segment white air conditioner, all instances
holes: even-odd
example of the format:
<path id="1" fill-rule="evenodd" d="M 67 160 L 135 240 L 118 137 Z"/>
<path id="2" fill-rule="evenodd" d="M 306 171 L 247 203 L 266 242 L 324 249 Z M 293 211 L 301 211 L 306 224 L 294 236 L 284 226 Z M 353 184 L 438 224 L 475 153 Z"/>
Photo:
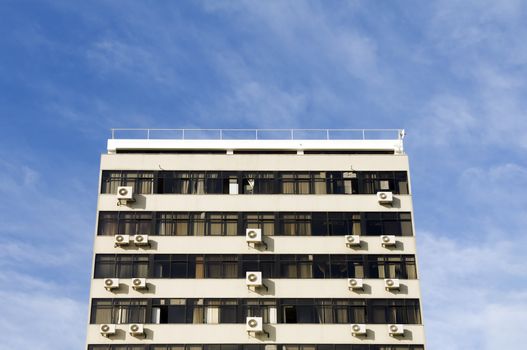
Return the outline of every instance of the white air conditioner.
<path id="1" fill-rule="evenodd" d="M 357 278 L 349 278 L 348 281 L 348 288 L 352 290 L 356 290 L 363 289 L 363 279 Z"/>
<path id="2" fill-rule="evenodd" d="M 404 335 L 404 326 L 401 324 L 389 324 L 388 327 L 388 331 L 390 336 L 400 336 Z"/>
<path id="3" fill-rule="evenodd" d="M 143 324 L 139 324 L 133 323 L 135 324 L 130 324 L 128 328 L 129 332 L 130 335 L 135 336 L 140 336 L 144 335 L 144 326 Z"/>
<path id="4" fill-rule="evenodd" d="M 379 203 L 384 204 L 391 204 L 393 201 L 393 193 L 391 192 L 387 192 L 383 191 L 381 192 L 377 192 L 377 198 Z"/>
<path id="5" fill-rule="evenodd" d="M 387 291 L 392 290 L 398 290 L 400 287 L 400 283 L 399 279 L 384 279 L 384 284 L 385 288 Z"/>
<path id="6" fill-rule="evenodd" d="M 104 285 L 105 289 L 110 291 L 119 288 L 119 279 L 117 278 L 108 278 L 104 279 Z"/>
<path id="7" fill-rule="evenodd" d="M 132 281 L 132 288 L 136 290 L 140 290 L 147 289 L 147 282 L 146 278 L 133 278 Z"/>
<path id="8" fill-rule="evenodd" d="M 149 236 L 146 234 L 136 234 L 133 239 L 136 246 L 146 246 L 150 244 L 149 241 Z"/>
<path id="9" fill-rule="evenodd" d="M 118 234 L 114 236 L 114 245 L 117 246 L 124 246 L 129 245 L 130 241 L 130 236 L 125 234 Z"/>
<path id="10" fill-rule="evenodd" d="M 353 336 L 362 335 L 366 335 L 367 333 L 365 324 L 352 324 L 351 327 L 351 331 Z"/>
<path id="11" fill-rule="evenodd" d="M 246 272 L 246 285 L 250 287 L 261 287 L 263 284 L 262 276 L 262 272 Z"/>
<path id="12" fill-rule="evenodd" d="M 263 318 L 261 317 L 247 317 L 246 320 L 246 328 L 247 332 L 262 333 L 263 331 Z"/>
<path id="13" fill-rule="evenodd" d="M 104 337 L 109 337 L 110 335 L 114 335 L 116 332 L 116 325 L 114 324 L 101 324 L 99 328 L 100 330 L 101 335 L 106 336 Z"/>
<path id="14" fill-rule="evenodd" d="M 385 247 L 392 246 L 390 247 L 396 246 L 396 236 L 394 235 L 383 235 L 380 237 L 381 241 L 381 245 L 384 247 Z"/>
<path id="15" fill-rule="evenodd" d="M 247 228 L 246 231 L 246 242 L 249 243 L 255 243 L 255 244 L 263 242 L 262 241 L 262 233 L 261 229 L 257 228 Z"/>
<path id="16" fill-rule="evenodd" d="M 121 202 L 129 202 L 134 201 L 133 187 L 131 186 L 119 186 L 117 189 L 117 199 Z"/>
<path id="17" fill-rule="evenodd" d="M 344 236 L 345 240 L 345 243 L 347 247 L 360 246 L 361 244 L 360 236 L 358 235 L 346 235 Z"/>

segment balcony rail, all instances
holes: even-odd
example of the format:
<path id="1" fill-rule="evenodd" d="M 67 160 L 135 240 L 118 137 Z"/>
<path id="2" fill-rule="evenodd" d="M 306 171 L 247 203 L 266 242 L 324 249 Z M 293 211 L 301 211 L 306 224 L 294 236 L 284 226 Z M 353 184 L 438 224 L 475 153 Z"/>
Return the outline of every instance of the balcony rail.
<path id="1" fill-rule="evenodd" d="M 404 129 L 174 129 L 130 128 L 111 128 L 111 139 L 168 139 L 191 140 L 402 140 L 405 135 Z"/>

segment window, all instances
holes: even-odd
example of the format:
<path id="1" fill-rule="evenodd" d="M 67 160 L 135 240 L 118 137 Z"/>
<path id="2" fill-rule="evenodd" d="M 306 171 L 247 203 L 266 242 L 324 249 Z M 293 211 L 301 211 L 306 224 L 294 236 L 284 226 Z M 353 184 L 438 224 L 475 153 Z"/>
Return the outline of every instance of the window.
<path id="1" fill-rule="evenodd" d="M 416 279 L 415 257 L 411 255 L 362 255 L 352 254 L 346 255 L 334 254 L 330 255 L 322 254 L 301 254 L 297 255 L 291 254 L 239 254 L 210 254 L 206 255 L 164 254 L 140 255 L 118 254 L 97 254 L 95 261 L 95 278 L 130 278 L 141 277 L 164 278 L 244 278 L 247 271 L 261 271 L 264 278 L 389 278 Z"/>
<path id="2" fill-rule="evenodd" d="M 364 235 L 384 235 L 384 234 L 400 236 L 412 236 L 413 234 L 411 220 L 411 214 L 409 213 L 372 212 L 367 212 L 363 214 L 364 218 Z"/>
<path id="3" fill-rule="evenodd" d="M 96 255 L 94 277 L 97 278 L 144 278 L 148 277 L 149 265 L 149 257 L 146 255 L 136 255 L 121 254 L 117 255 Z"/>
<path id="4" fill-rule="evenodd" d="M 248 213 L 226 212 L 164 212 L 120 211 L 99 212 L 98 234 L 111 236 L 117 234 L 147 234 L 165 236 L 202 236 L 207 235 L 226 236 L 245 235 L 246 228 L 260 228 L 265 236 L 277 235 L 296 236 L 326 236 L 356 234 L 372 236 L 386 234 L 402 236 L 413 236 L 411 217 L 411 213 L 371 212 L 360 213 L 352 212 L 314 212 Z"/>
<path id="5" fill-rule="evenodd" d="M 117 187 L 122 186 L 132 186 L 134 190 L 134 193 L 143 194 L 151 194 L 152 192 L 154 180 L 154 173 L 146 171 L 112 171 L 106 170 L 102 172 L 101 194 L 117 194 Z"/>
<path id="6" fill-rule="evenodd" d="M 240 194 L 372 194 L 378 191 L 391 191 L 397 194 L 408 194 L 408 186 L 407 173 L 403 171 L 379 171 L 375 172 L 367 171 L 353 172 L 349 171 L 285 172 L 261 172 L 255 171 L 237 172 L 233 171 L 211 172 L 185 171 L 116 171 L 104 170 L 102 176 L 101 193 L 110 193 L 115 194 L 118 186 L 134 186 L 134 193 L 145 194 L 227 194 L 229 190 L 229 178 L 240 184 Z"/>
<path id="7" fill-rule="evenodd" d="M 373 194 L 379 191 L 390 191 L 396 194 L 409 194 L 408 188 L 407 173 L 403 171 L 380 171 L 378 172 L 358 172 L 358 189 L 359 193 L 368 194 Z"/>
<path id="8" fill-rule="evenodd" d="M 156 216 L 156 234 L 163 236 L 184 236 L 189 235 L 189 227 L 190 219 L 188 213 L 183 213 L 159 212 Z"/>
<path id="9" fill-rule="evenodd" d="M 206 271 L 205 276 L 209 278 L 238 278 L 237 260 L 238 260 L 236 255 L 210 255 L 206 257 L 205 267 Z"/>
<path id="10" fill-rule="evenodd" d="M 280 229 L 283 235 L 290 236 L 311 236 L 311 214 L 281 214 L 280 219 Z"/>
<path id="11" fill-rule="evenodd" d="M 119 212 L 99 212 L 98 235 L 108 235 L 112 236 L 118 234 L 126 234 L 130 235 L 141 234 L 151 234 L 153 231 L 152 227 L 153 223 L 152 218 L 152 213 L 148 212 Z"/>
<path id="12" fill-rule="evenodd" d="M 186 299 L 154 299 L 152 306 L 152 323 L 186 323 Z"/>
<path id="13" fill-rule="evenodd" d="M 93 299 L 92 303 L 91 322 L 93 324 L 111 323 L 118 324 L 141 323 L 146 323 L 146 319 L 147 301 L 140 299 Z"/>
<path id="14" fill-rule="evenodd" d="M 208 224 L 207 231 L 209 235 L 216 236 L 233 236 L 237 235 L 238 227 L 238 214 L 226 214 L 220 213 L 218 214 L 208 214 L 207 220 Z"/>
<path id="15" fill-rule="evenodd" d="M 245 233 L 245 229 L 250 228 L 259 228 L 262 230 L 262 234 L 266 236 L 270 236 L 275 235 L 275 215 L 272 213 L 243 213 L 241 216 L 243 221 L 242 225 L 243 229 L 243 236 Z"/>

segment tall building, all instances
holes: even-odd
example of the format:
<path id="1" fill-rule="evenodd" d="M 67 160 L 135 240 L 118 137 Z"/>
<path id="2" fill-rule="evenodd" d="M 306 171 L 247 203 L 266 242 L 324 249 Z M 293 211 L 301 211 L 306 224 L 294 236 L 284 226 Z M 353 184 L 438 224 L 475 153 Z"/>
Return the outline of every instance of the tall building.
<path id="1" fill-rule="evenodd" d="M 403 149 L 403 131 L 339 130 L 140 130 L 146 134 L 138 139 L 112 137 L 108 142 L 108 153 L 102 155 L 87 339 L 88 350 L 423 350 L 425 342 L 420 299 L 408 158 Z"/>

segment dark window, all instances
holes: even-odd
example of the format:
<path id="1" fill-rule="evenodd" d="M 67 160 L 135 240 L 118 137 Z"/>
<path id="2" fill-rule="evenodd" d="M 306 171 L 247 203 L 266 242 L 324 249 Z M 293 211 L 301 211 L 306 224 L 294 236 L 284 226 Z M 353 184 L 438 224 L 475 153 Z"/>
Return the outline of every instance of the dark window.
<path id="1" fill-rule="evenodd" d="M 315 172 L 235 172 L 231 171 L 217 172 L 177 171 L 110 171 L 104 170 L 102 176 L 101 193 L 110 193 L 115 194 L 118 186 L 134 186 L 134 193 L 143 194 L 227 194 L 229 187 L 229 179 L 235 180 L 239 187 L 239 193 L 244 194 L 373 194 L 379 191 L 391 191 L 397 194 L 408 194 L 408 186 L 407 173 L 403 171 L 383 171 L 373 172 L 367 171 L 353 172 L 349 171 Z"/>
<path id="2" fill-rule="evenodd" d="M 389 191 L 398 194 L 408 194 L 408 188 L 407 173 L 403 171 L 381 171 L 377 172 L 357 172 L 358 180 L 358 192 L 364 194 L 373 194 L 380 191 Z"/>
<path id="3" fill-rule="evenodd" d="M 137 278 L 135 277 L 143 278 L 148 277 L 149 265 L 149 259 L 148 255 L 136 255 L 121 254 L 117 255 L 96 255 L 94 277 L 97 278 Z"/>
<path id="4" fill-rule="evenodd" d="M 118 324 L 141 323 L 146 323 L 147 300 L 139 299 L 92 299 L 91 324 L 111 323 Z"/>
<path id="5" fill-rule="evenodd" d="M 122 186 L 132 186 L 134 193 L 141 194 L 151 194 L 154 181 L 154 172 L 142 171 L 116 171 L 104 170 L 101 177 L 102 181 L 101 188 L 101 193 L 106 194 L 117 194 L 117 187 Z"/>
<path id="6" fill-rule="evenodd" d="M 400 236 L 412 236 L 413 234 L 412 230 L 411 217 L 410 213 L 397 213 L 375 212 L 368 212 L 363 214 L 364 218 L 364 226 L 363 235 L 382 235 L 386 234 Z"/>
<path id="7" fill-rule="evenodd" d="M 98 235 L 107 235 L 126 234 L 130 235 L 141 234 L 151 234 L 153 231 L 152 226 L 153 224 L 151 212 L 124 212 L 100 212 L 99 216 Z"/>
<path id="8" fill-rule="evenodd" d="M 245 235 L 246 228 L 260 228 L 265 236 L 277 235 L 296 236 L 326 236 L 356 234 L 369 236 L 387 234 L 402 236 L 412 236 L 411 214 L 406 212 L 401 213 L 369 212 L 364 213 L 344 212 L 311 212 L 251 213 L 220 212 L 122 212 L 99 212 L 98 235 L 131 234 L 150 234 L 164 236 L 200 236 L 209 235 L 226 236 Z"/>
<path id="9" fill-rule="evenodd" d="M 163 254 L 141 255 L 120 254 L 115 255 L 97 254 L 95 261 L 95 278 L 108 278 L 112 277 L 125 278 L 143 277 L 164 278 L 245 278 L 245 273 L 249 271 L 261 271 L 264 278 L 346 278 L 350 277 L 363 278 L 389 278 L 416 279 L 415 258 L 410 255 L 360 255 L 354 254 L 346 255 L 304 254 L 297 255 L 279 254 L 275 255 L 267 254 L 222 255 L 218 254 L 205 255 Z"/>

